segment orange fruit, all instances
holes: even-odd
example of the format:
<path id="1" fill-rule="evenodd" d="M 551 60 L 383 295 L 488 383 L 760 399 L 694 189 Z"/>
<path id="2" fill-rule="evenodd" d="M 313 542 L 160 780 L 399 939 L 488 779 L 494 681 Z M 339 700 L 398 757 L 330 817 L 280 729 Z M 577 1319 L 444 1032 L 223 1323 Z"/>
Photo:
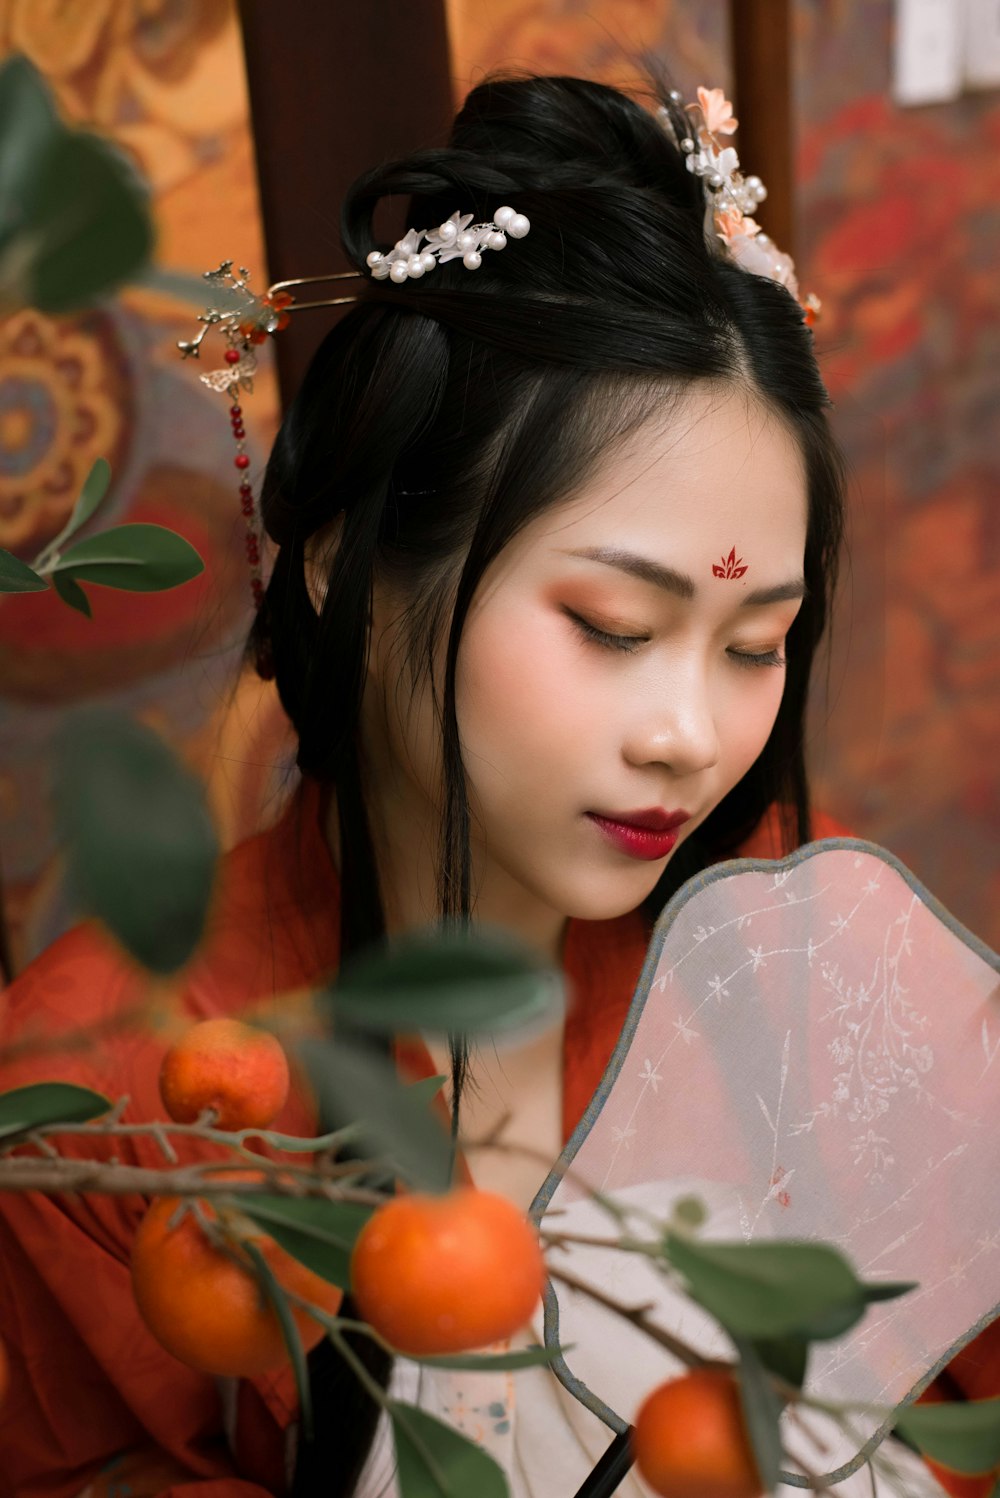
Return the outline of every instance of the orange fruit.
<path id="1" fill-rule="evenodd" d="M 503 1196 L 464 1185 L 440 1197 L 415 1193 L 398 1196 L 375 1210 L 355 1242 L 351 1263 L 352 1292 L 363 1317 L 398 1351 L 414 1355 L 465 1351 L 482 1347 L 523 1327 L 536 1306 L 544 1286 L 545 1266 L 536 1232 L 522 1212 Z"/>
<path id="2" fill-rule="evenodd" d="M 763 1491 L 743 1415 L 738 1388 L 733 1377 L 725 1369 L 696 1369 L 655 1388 L 642 1404 L 634 1424 L 632 1447 L 637 1469 L 645 1481 L 662 1498 L 761 1498 Z"/>
<path id="3" fill-rule="evenodd" d="M 133 1243 L 131 1262 L 133 1292 L 142 1318 L 159 1343 L 182 1362 L 201 1371 L 221 1376 L 252 1377 L 283 1363 L 288 1355 L 276 1312 L 267 1299 L 246 1255 L 247 1269 L 209 1241 L 193 1215 L 187 1212 L 173 1229 L 169 1225 L 180 1199 L 163 1197 L 155 1201 L 140 1224 Z M 343 1292 L 302 1265 L 251 1222 L 240 1217 L 240 1236 L 252 1238 L 281 1286 L 334 1315 L 340 1307 Z M 313 1348 L 324 1335 L 323 1327 L 303 1309 L 291 1307 L 305 1350 Z M 204 1200 L 199 1204 L 210 1219 L 219 1215 L 216 1208 Z"/>
<path id="4" fill-rule="evenodd" d="M 217 1110 L 217 1129 L 267 1128 L 283 1107 L 289 1090 L 289 1070 L 284 1050 L 275 1035 L 235 1019 L 222 1017 L 197 1023 L 168 1050 L 160 1070 L 160 1093 L 169 1116 L 176 1122 L 193 1123 L 208 1107 Z"/>

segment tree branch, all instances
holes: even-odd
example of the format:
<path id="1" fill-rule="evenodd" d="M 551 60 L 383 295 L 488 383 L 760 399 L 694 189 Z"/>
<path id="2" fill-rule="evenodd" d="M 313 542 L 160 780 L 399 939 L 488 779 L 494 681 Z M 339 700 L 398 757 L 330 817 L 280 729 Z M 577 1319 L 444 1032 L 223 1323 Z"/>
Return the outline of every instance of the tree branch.
<path id="1" fill-rule="evenodd" d="M 653 1322 L 648 1317 L 649 1305 L 627 1306 L 575 1276 L 547 1265 L 547 1272 L 550 1278 L 586 1295 L 597 1303 L 636 1326 L 640 1331 L 663 1347 L 687 1367 L 720 1369 L 735 1374 L 735 1364 L 726 1360 L 707 1356 Z M 768 1374 L 770 1381 L 777 1392 L 790 1405 L 810 1403 L 801 1390 L 774 1374 Z M 810 1484 L 814 1493 L 832 1492 L 833 1488 L 807 1467 L 799 1457 L 792 1457 L 793 1461 Z M 811 1438 L 816 1439 L 795 1411 L 796 1422 Z"/>
<path id="2" fill-rule="evenodd" d="M 253 1162 L 263 1179 L 243 1180 L 232 1178 L 232 1162 L 210 1162 L 171 1169 L 132 1166 L 113 1161 L 100 1161 L 72 1158 L 15 1156 L 6 1158 L 0 1167 L 0 1190 L 57 1193 L 97 1192 L 113 1195 L 197 1195 L 201 1196 L 278 1194 L 299 1197 L 319 1196 L 332 1201 L 378 1206 L 387 1199 L 384 1193 L 337 1183 L 336 1175 L 358 1174 L 358 1162 L 347 1162 L 319 1175 L 314 1169 L 306 1171 L 259 1156 Z"/>
<path id="3" fill-rule="evenodd" d="M 549 1278 L 583 1294 L 628 1321 L 653 1340 L 662 1346 L 687 1367 L 698 1368 L 715 1368 L 731 1370 L 732 1364 L 723 1359 L 708 1357 L 649 1320 L 648 1313 L 652 1308 L 649 1303 L 633 1307 L 627 1306 L 593 1286 L 562 1269 L 557 1269 L 547 1264 Z"/>

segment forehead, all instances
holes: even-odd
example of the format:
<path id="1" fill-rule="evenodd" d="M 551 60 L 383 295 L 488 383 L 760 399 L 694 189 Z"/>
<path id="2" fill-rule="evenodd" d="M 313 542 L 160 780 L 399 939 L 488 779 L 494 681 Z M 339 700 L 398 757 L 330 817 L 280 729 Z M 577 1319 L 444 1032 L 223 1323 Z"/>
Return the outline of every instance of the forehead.
<path id="1" fill-rule="evenodd" d="M 699 572 L 733 547 L 751 561 L 760 576 L 801 568 L 807 525 L 807 490 L 804 461 L 798 442 L 778 415 L 741 391 L 701 386 L 641 426 L 604 461 L 570 500 L 539 517 L 532 527 L 534 544 L 555 552 L 583 545 L 617 544 Z"/>

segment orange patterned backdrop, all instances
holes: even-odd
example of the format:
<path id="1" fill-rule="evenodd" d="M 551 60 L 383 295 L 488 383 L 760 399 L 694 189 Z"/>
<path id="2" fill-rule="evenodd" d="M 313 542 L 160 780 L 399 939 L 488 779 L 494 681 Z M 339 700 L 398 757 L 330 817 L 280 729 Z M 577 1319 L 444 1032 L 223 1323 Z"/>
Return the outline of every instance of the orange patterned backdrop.
<path id="1" fill-rule="evenodd" d="M 994 93 L 931 109 L 896 111 L 888 100 L 891 0 L 796 1 L 799 271 L 827 306 L 818 345 L 854 471 L 853 560 L 841 610 L 828 699 L 814 713 L 814 752 L 825 804 L 855 829 L 895 850 L 963 920 L 994 943 L 1000 938 L 996 784 L 1000 612 L 997 424 L 1000 105 Z M 178 360 L 175 340 L 191 334 L 195 307 L 148 288 L 132 287 L 98 310 L 71 320 L 23 314 L 0 326 L 0 544 L 27 557 L 60 528 L 94 455 L 107 455 L 116 475 L 107 518 L 159 521 L 183 532 L 207 560 L 206 574 L 177 591 L 143 597 L 94 587 L 92 622 L 45 594 L 0 600 L 0 859 L 17 968 L 69 922 L 46 796 L 52 734 L 72 703 L 100 698 L 154 723 L 204 776 L 227 845 L 272 813 L 290 746 L 272 691 L 234 673 L 249 610 L 231 447 L 222 401 L 198 384 L 196 365 Z M 237 254 L 267 285 L 242 53 L 233 1 L 0 0 L 0 53 L 24 51 L 51 83 L 66 119 L 103 131 L 124 146 L 153 185 L 160 270 L 195 274 Z M 714 0 L 447 0 L 456 96 L 497 65 L 570 72 L 627 85 L 645 56 L 665 60 L 688 97 L 698 82 L 730 84 L 725 2 Z M 275 385 L 267 365 L 246 412 L 256 473 L 278 418 Z"/>
<path id="2" fill-rule="evenodd" d="M 155 725 L 208 782 L 213 810 L 227 845 L 255 827 L 281 765 L 284 725 L 271 694 L 253 678 L 236 685 L 234 666 L 251 615 L 231 440 L 223 399 L 199 385 L 197 364 L 180 361 L 175 342 L 194 333 L 197 306 L 136 286 L 84 316 L 53 319 L 28 311 L 0 325 L 0 544 L 28 559 L 62 527 L 94 457 L 108 457 L 115 479 L 104 513 L 108 521 L 159 522 L 183 533 L 206 560 L 206 573 L 181 588 L 147 596 L 93 587 L 90 622 L 48 593 L 0 598 L 0 855 L 15 971 L 70 921 L 47 800 L 52 737 L 66 709 L 97 698 Z M 0 54 L 24 52 L 47 79 L 66 121 L 105 133 L 127 151 L 153 188 L 158 269 L 195 275 L 236 254 L 254 269 L 254 284 L 267 285 L 241 41 L 232 0 L 156 5 L 144 0 L 0 0 Z M 275 431 L 278 400 L 266 349 L 263 376 L 247 408 L 250 449 L 258 466 Z"/>

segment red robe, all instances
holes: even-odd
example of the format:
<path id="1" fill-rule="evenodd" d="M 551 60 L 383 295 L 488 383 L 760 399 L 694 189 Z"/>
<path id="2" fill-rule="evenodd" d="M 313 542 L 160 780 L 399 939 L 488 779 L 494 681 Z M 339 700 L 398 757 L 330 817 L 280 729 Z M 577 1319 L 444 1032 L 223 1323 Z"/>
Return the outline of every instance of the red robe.
<path id="1" fill-rule="evenodd" d="M 104 1498 L 128 1492 L 130 1498 L 263 1498 L 287 1491 L 286 1433 L 298 1414 L 290 1368 L 227 1388 L 177 1362 L 147 1332 L 130 1294 L 129 1259 L 131 1239 L 147 1205 L 145 1198 L 98 1195 L 56 1198 L 0 1191 L 0 1333 L 11 1363 L 11 1390 L 0 1406 L 0 1498 Z M 171 987 L 188 1021 L 239 1012 L 253 1001 L 302 988 L 338 965 L 339 880 L 322 833 L 323 787 L 307 778 L 276 825 L 232 850 L 224 860 L 207 937 L 197 958 Z M 90 922 L 67 933 L 34 961 L 0 999 L 0 1090 L 58 1078 L 129 1100 L 125 1122 L 163 1117 L 157 1074 L 169 1037 L 128 1013 L 156 987 Z M 570 921 L 563 955 L 570 996 L 563 1041 L 563 1141 L 569 1138 L 598 1084 L 619 1035 L 647 950 L 649 936 L 637 911 L 607 922 Z M 947 1369 L 955 1389 L 975 1398 L 1000 1394 L 999 1323 L 975 1340 Z M 273 1127 L 287 1133 L 314 1133 L 314 1120 L 302 1093 L 295 1089 Z M 123 1163 L 163 1166 L 164 1158 L 152 1140 L 116 1139 L 115 1152 Z M 399 1038 L 396 1061 L 408 1074 L 430 1074 L 430 1058 L 420 1040 Z M 94 1025 L 109 1026 L 88 1049 L 51 1049 L 52 1038 Z M 772 821 L 741 852 L 776 857 L 781 851 Z M 94 1154 L 95 1143 L 66 1137 L 59 1145 L 64 1154 Z M 177 1140 L 181 1159 L 205 1158 L 206 1145 Z M 9 1054 L 34 1036 L 46 1039 L 45 1052 Z M 820 820 L 817 836 L 842 830 Z"/>

